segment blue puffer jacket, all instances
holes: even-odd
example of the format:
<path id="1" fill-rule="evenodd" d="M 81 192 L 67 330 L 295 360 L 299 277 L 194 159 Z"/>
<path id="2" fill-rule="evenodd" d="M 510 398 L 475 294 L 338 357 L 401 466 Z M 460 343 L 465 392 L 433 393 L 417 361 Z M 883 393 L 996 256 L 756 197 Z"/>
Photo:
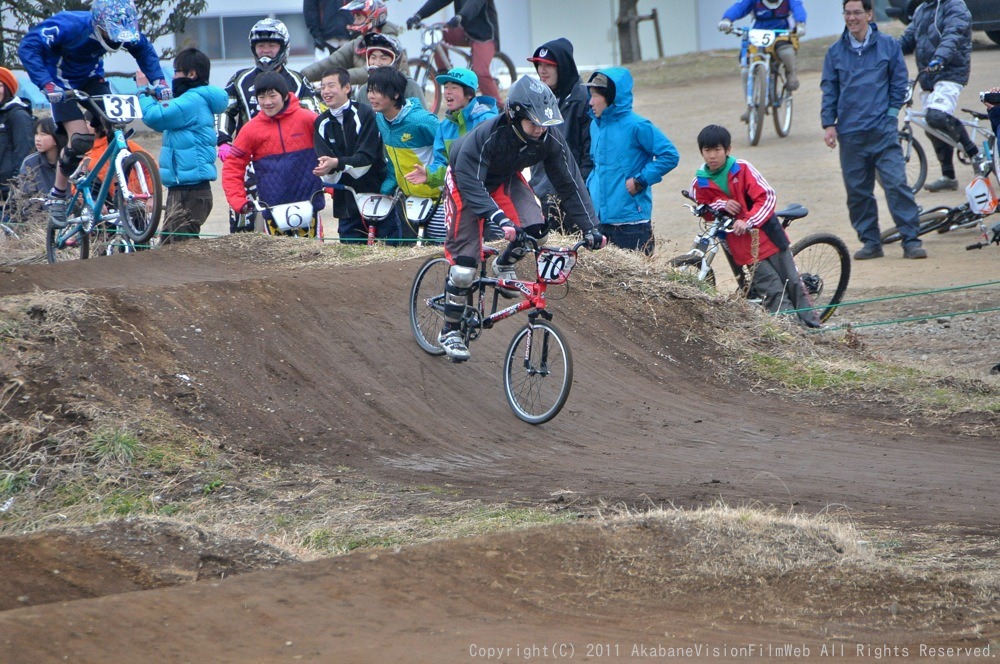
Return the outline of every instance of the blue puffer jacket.
<path id="1" fill-rule="evenodd" d="M 614 86 L 612 101 L 598 118 L 590 111 L 593 120 L 590 129 L 590 152 L 593 162 L 593 169 L 587 178 L 587 186 L 601 223 L 610 224 L 644 221 L 652 219 L 652 199 L 651 186 L 661 181 L 664 175 L 676 167 L 679 161 L 678 152 L 670 140 L 648 120 L 633 112 L 633 79 L 627 68 L 614 67 L 600 70 Z M 629 193 L 625 183 L 630 177 L 644 182 L 646 186 L 634 196 Z M 609 87 L 609 98 L 613 93 Z"/>
<path id="2" fill-rule="evenodd" d="M 838 135 L 872 130 L 895 131 L 897 124 L 897 115 L 908 92 L 908 76 L 906 64 L 899 45 L 895 39 L 878 31 L 877 26 L 871 22 L 869 39 L 858 53 L 852 45 L 846 28 L 838 41 L 831 45 L 825 57 L 821 82 L 822 97 L 821 110 L 821 123 L 824 128 L 836 125 Z"/>
<path id="3" fill-rule="evenodd" d="M 104 76 L 103 58 L 107 52 L 95 35 L 90 11 L 63 11 L 31 28 L 18 46 L 18 55 L 32 82 L 41 89 L 50 81 L 63 88 L 74 88 L 82 86 L 87 81 Z M 137 43 L 127 45 L 123 48 L 133 56 L 148 79 L 153 82 L 164 78 L 155 49 L 143 33 Z"/>
<path id="4" fill-rule="evenodd" d="M 220 88 L 209 85 L 203 85 L 189 90 L 165 104 L 160 103 L 148 96 L 140 96 L 144 123 L 153 130 L 165 132 L 159 161 L 164 186 L 190 185 L 217 180 L 215 115 L 224 111 L 228 105 L 228 95 Z"/>
<path id="5" fill-rule="evenodd" d="M 918 70 L 925 69 L 932 60 L 940 60 L 944 66 L 941 71 L 934 73 L 927 72 L 919 75 L 918 79 L 922 89 L 931 91 L 937 81 L 948 81 L 964 85 L 968 83 L 970 74 L 972 42 L 971 29 L 971 14 L 963 0 L 931 0 L 918 5 L 911 22 L 899 40 L 900 47 L 905 55 L 916 52 L 916 63 Z"/>

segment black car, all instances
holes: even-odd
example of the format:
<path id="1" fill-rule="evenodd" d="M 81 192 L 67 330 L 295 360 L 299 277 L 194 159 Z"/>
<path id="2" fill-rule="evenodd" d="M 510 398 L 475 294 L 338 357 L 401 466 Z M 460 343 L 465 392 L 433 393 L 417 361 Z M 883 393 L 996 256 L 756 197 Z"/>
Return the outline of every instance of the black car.
<path id="1" fill-rule="evenodd" d="M 1000 45 L 1000 0 L 964 0 L 971 13 L 972 19 L 972 29 L 985 31 L 988 37 L 996 43 Z M 916 8 L 924 0 L 889 0 L 889 7 L 886 11 L 887 15 L 901 20 L 904 24 L 908 24 Z"/>

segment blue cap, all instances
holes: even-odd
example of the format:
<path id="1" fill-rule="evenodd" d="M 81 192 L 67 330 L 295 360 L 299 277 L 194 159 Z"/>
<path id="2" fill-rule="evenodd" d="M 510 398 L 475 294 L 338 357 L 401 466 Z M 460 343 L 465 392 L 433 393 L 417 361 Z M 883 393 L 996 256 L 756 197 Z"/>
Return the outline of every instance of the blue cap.
<path id="1" fill-rule="evenodd" d="M 448 82 L 455 83 L 470 88 L 475 92 L 478 87 L 478 76 L 471 70 L 464 68 L 457 67 L 451 69 L 445 74 L 436 76 L 436 81 L 442 85 Z"/>

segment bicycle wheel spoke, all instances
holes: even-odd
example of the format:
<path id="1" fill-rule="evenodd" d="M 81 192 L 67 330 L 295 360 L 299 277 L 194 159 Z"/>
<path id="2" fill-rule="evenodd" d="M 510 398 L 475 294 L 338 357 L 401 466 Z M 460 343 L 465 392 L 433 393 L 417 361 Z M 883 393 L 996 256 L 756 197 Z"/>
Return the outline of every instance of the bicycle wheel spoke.
<path id="1" fill-rule="evenodd" d="M 438 335 L 444 322 L 444 290 L 450 265 L 447 259 L 440 257 L 429 259 L 418 271 L 411 289 L 408 304 L 410 315 L 411 329 L 418 344 L 426 353 L 439 356 L 445 352 L 438 342 Z"/>

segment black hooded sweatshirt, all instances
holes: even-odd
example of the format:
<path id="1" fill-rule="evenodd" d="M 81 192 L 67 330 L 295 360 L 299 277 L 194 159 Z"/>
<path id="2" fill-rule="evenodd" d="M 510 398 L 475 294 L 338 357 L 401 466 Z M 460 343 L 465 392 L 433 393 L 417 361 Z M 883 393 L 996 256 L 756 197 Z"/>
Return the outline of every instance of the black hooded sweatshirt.
<path id="1" fill-rule="evenodd" d="M 591 119 L 588 113 L 589 94 L 583 85 L 573 55 L 573 47 L 570 41 L 564 38 L 558 38 L 544 44 L 534 51 L 532 58 L 540 58 L 556 62 L 558 73 L 557 87 L 554 93 L 559 102 L 559 108 L 565 122 L 556 127 L 563 135 L 573 157 L 576 161 L 585 182 L 594 165 L 590 155 L 590 128 Z M 544 169 L 536 165 L 531 171 L 530 185 L 541 200 L 547 195 L 556 193 L 545 175 Z"/>

